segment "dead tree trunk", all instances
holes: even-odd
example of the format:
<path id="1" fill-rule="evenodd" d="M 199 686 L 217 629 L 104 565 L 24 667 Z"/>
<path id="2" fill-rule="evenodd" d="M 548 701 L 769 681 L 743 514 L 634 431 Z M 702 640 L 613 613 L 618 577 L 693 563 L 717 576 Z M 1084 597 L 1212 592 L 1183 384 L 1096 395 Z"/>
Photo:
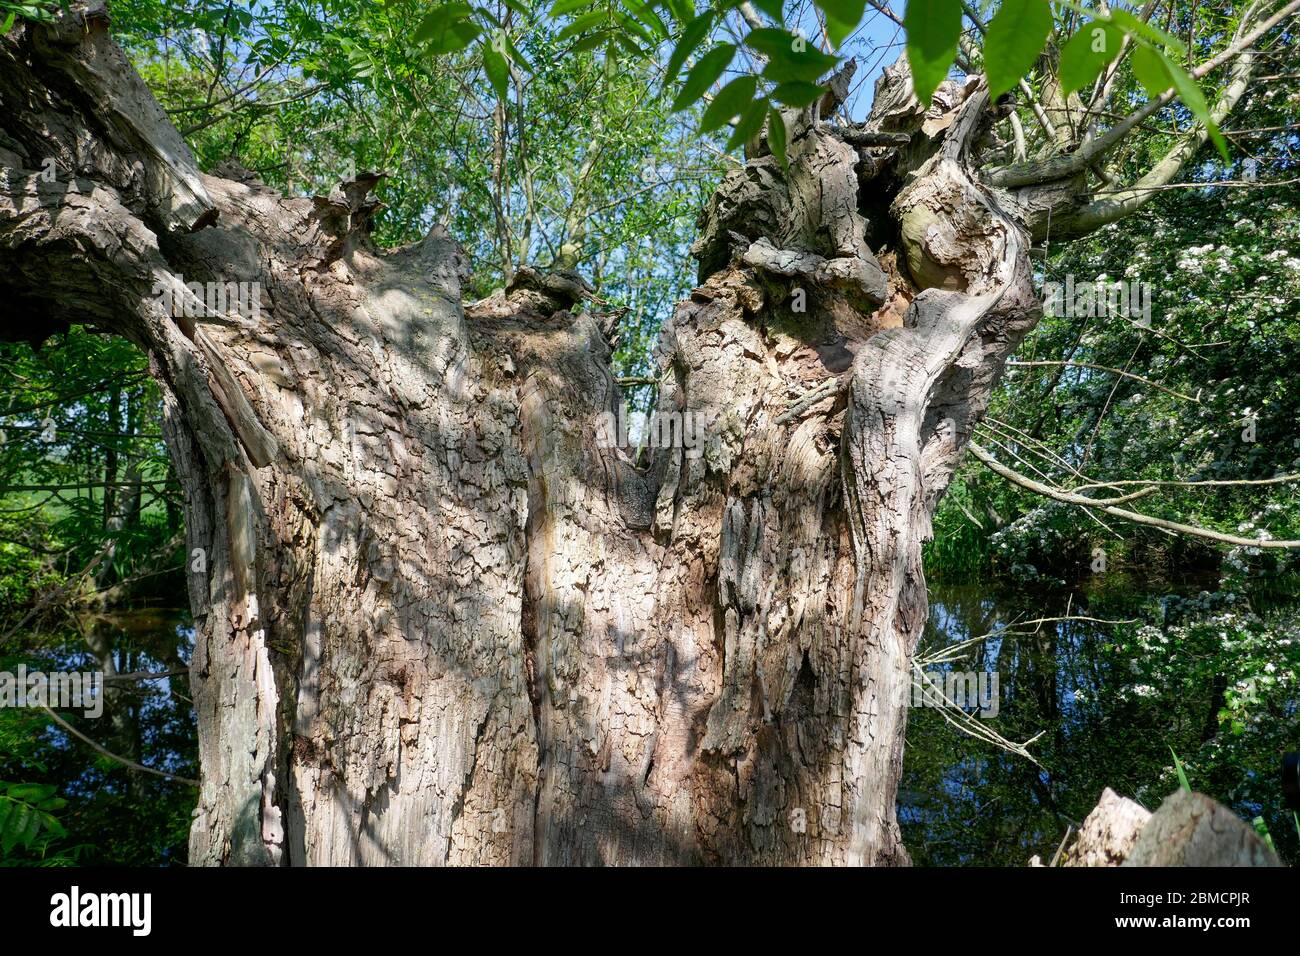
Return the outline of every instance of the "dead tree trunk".
<path id="1" fill-rule="evenodd" d="M 441 230 L 406 248 L 381 252 L 368 238 L 376 176 L 345 183 L 324 199 L 285 198 L 238 170 L 205 176 L 108 34 L 103 8 L 91 7 L 47 27 L 18 24 L 0 43 L 0 162 L 7 176 L 0 198 L 0 291 L 15 308 L 2 334 L 35 341 L 74 321 L 124 335 L 147 352 L 165 399 L 167 441 L 185 489 L 202 785 L 190 840 L 192 864 L 734 863 L 906 864 L 895 813 L 913 649 L 927 612 L 920 553 L 932 516 L 1008 354 L 1040 315 L 1028 268 L 1029 227 L 1007 211 L 1022 208 L 975 177 L 994 114 L 980 81 L 945 84 L 928 114 L 917 105 L 904 70 L 887 71 L 866 128 L 846 137 L 812 111 L 789 116 L 790 169 L 763 151 L 726 178 L 701 218 L 700 283 L 662 331 L 660 412 L 688 413 L 703 428 L 699 448 L 659 447 L 645 462 L 601 441 L 603 416 L 622 401 L 610 371 L 612 318 L 591 311 L 580 279 L 522 270 L 503 294 L 462 304 L 463 253 Z M 256 283 L 258 315 L 175 316 L 160 299 L 190 283 Z M 896 133 L 892 147 L 863 147 L 861 133 Z"/>

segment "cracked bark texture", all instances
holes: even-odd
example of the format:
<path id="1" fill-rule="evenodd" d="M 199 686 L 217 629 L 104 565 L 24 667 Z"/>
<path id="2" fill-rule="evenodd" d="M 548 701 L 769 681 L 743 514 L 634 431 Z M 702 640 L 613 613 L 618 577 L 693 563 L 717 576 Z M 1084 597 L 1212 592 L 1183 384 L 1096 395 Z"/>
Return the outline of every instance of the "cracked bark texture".
<path id="1" fill-rule="evenodd" d="M 701 216 L 700 282 L 662 330 L 660 411 L 690 412 L 704 426 L 702 454 L 662 447 L 641 458 L 598 441 L 600 417 L 623 401 L 609 368 L 614 318 L 591 311 L 580 279 L 521 270 L 507 289 L 482 302 L 462 303 L 463 253 L 441 230 L 406 248 L 382 252 L 368 238 L 376 177 L 366 175 L 314 200 L 281 196 L 235 166 L 204 175 L 108 34 L 104 8 L 82 5 L 50 26 L 17 25 L 0 42 L 1 292 L 19 306 L 2 335 L 36 341 L 74 321 L 124 335 L 147 352 L 164 396 L 168 444 L 185 489 L 188 544 L 207 560 L 188 580 L 198 634 L 192 665 L 203 777 L 190 840 L 192 864 L 906 864 L 895 813 L 912 653 L 927 611 L 920 553 L 932 516 L 1008 354 L 1040 314 L 1029 284 L 1028 232 L 974 173 L 992 112 L 980 81 L 945 84 L 928 113 L 913 99 L 904 67 L 885 73 L 871 118 L 848 137 L 811 111 L 788 114 L 790 169 L 758 146 L 744 167 L 728 175 Z M 260 315 L 185 319 L 165 312 L 155 291 L 193 282 L 257 282 Z M 39 176 L 46 157 L 61 171 L 54 183 Z M 814 388 L 826 397 L 787 411 Z"/>

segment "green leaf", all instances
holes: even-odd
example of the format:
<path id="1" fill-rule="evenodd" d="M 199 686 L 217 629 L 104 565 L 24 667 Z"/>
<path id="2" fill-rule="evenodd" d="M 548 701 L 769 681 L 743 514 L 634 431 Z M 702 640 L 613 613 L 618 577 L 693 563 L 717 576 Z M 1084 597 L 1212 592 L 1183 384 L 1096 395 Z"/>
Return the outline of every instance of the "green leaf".
<path id="1" fill-rule="evenodd" d="M 1203 93 L 1192 77 L 1177 63 L 1162 53 L 1164 66 L 1179 97 L 1200 123 L 1205 126 L 1209 137 L 1226 163 L 1230 159 L 1227 144 L 1212 117 Z"/>
<path id="2" fill-rule="evenodd" d="M 754 5 L 777 23 L 783 23 L 784 16 L 782 0 L 753 0 Z"/>
<path id="3" fill-rule="evenodd" d="M 635 58 L 648 57 L 651 51 L 638 45 L 632 38 L 625 33 L 617 31 L 613 31 L 613 40 Z"/>
<path id="4" fill-rule="evenodd" d="M 570 48 L 570 52 L 576 53 L 590 51 L 605 44 L 611 37 L 614 31 L 604 30 L 589 35 L 580 39 Z"/>
<path id="5" fill-rule="evenodd" d="M 700 122 L 700 133 L 707 133 L 719 128 L 744 111 L 753 99 L 757 86 L 757 79 L 752 76 L 744 76 L 732 80 L 721 89 L 705 111 Z"/>
<path id="6" fill-rule="evenodd" d="M 751 30 L 744 39 L 745 45 L 767 56 L 780 55 L 791 52 L 797 39 L 794 34 L 784 29 L 772 27 Z"/>
<path id="7" fill-rule="evenodd" d="M 825 12 L 828 37 L 837 48 L 861 23 L 866 4 L 865 0 L 818 0 L 817 5 Z"/>
<path id="8" fill-rule="evenodd" d="M 445 5 L 433 9 L 422 18 L 413 35 L 413 39 L 417 44 L 426 42 L 436 33 L 441 33 L 452 20 L 456 19 L 450 5 Z M 467 5 L 463 5 L 466 12 L 460 16 L 468 16 L 469 10 Z"/>
<path id="9" fill-rule="evenodd" d="M 671 56 L 668 63 L 666 75 L 670 79 L 676 76 L 687 59 L 702 42 L 707 35 L 713 21 L 713 15 L 711 11 L 707 11 L 694 19 L 684 28 Z"/>
<path id="10" fill-rule="evenodd" d="M 779 84 L 795 82 L 815 83 L 827 73 L 829 68 L 820 58 L 825 55 L 820 53 L 813 57 L 803 54 L 796 54 L 788 58 L 772 58 L 760 73 L 763 77 Z M 832 66 L 836 58 L 830 58 Z"/>
<path id="11" fill-rule="evenodd" d="M 1152 48 L 1139 42 L 1134 48 L 1131 57 L 1131 64 L 1136 78 L 1150 97 L 1157 97 L 1172 85 L 1172 80 L 1166 69 L 1164 58 Z"/>
<path id="12" fill-rule="evenodd" d="M 14 803 L 3 831 L 0 835 L 0 852 L 5 856 L 10 855 L 15 845 L 19 843 L 26 830 L 28 818 L 34 813 L 24 803 Z"/>
<path id="13" fill-rule="evenodd" d="M 988 27 L 984 47 L 984 67 L 990 90 L 990 97 L 995 99 L 1015 87 L 1036 61 L 1052 29 L 1053 21 L 1050 7 L 1046 0 L 1004 0 Z"/>
<path id="14" fill-rule="evenodd" d="M 1268 830 L 1266 822 L 1262 816 L 1255 816 L 1252 821 L 1252 825 L 1256 833 L 1265 843 L 1268 847 L 1276 853 L 1276 848 L 1273 840 Z"/>
<path id="15" fill-rule="evenodd" d="M 794 108 L 803 108 L 818 100 L 825 92 L 825 88 L 815 83 L 794 81 L 779 84 L 773 89 L 771 97 L 778 102 Z"/>
<path id="16" fill-rule="evenodd" d="M 907 56 L 915 91 L 920 102 L 927 108 L 936 89 L 946 76 L 955 59 L 961 28 L 961 12 L 960 0 L 910 0 L 905 9 L 904 22 Z"/>
<path id="17" fill-rule="evenodd" d="M 532 16 L 531 10 L 524 4 L 516 0 L 502 0 L 505 6 L 516 13 L 521 17 L 527 19 Z"/>
<path id="18" fill-rule="evenodd" d="M 646 26 L 657 39 L 662 41 L 668 39 L 670 35 L 668 28 L 650 5 L 644 4 L 636 0 L 622 0 L 623 6 L 639 21 Z"/>
<path id="19" fill-rule="evenodd" d="M 413 37 L 415 43 L 427 45 L 427 51 L 435 54 L 453 52 L 469 45 L 482 30 L 478 25 L 469 19 L 474 11 L 467 3 L 448 3 L 431 10 L 422 20 Z"/>
<path id="20" fill-rule="evenodd" d="M 521 52 L 508 34 L 502 34 L 500 35 L 504 42 L 504 52 L 508 57 L 508 59 L 522 67 L 527 71 L 531 71 L 532 67 L 529 61 Z"/>
<path id="21" fill-rule="evenodd" d="M 471 21 L 458 21 L 450 27 L 449 36 L 445 38 L 443 47 L 432 51 L 445 53 L 454 52 L 469 46 L 483 31 L 479 25 Z"/>
<path id="22" fill-rule="evenodd" d="M 1119 54 L 1122 41 L 1122 32 L 1110 22 L 1097 20 L 1084 24 L 1065 44 L 1061 51 L 1059 67 L 1059 79 L 1066 94 L 1078 91 L 1094 81 L 1106 65 L 1113 61 Z"/>
<path id="23" fill-rule="evenodd" d="M 695 17 L 695 10 L 692 0 L 667 0 L 667 6 L 676 22 L 683 24 L 691 20 Z"/>
<path id="24" fill-rule="evenodd" d="M 1122 29 L 1134 36 L 1144 38 L 1154 43 L 1164 45 L 1178 53 L 1182 54 L 1186 52 L 1185 46 L 1175 37 L 1159 28 L 1139 19 L 1124 9 L 1113 9 L 1108 18 Z"/>
<path id="25" fill-rule="evenodd" d="M 856 25 L 861 20 L 865 7 L 865 0 L 816 0 L 816 5 L 822 9 L 826 16 Z"/>
<path id="26" fill-rule="evenodd" d="M 480 6 L 475 8 L 475 12 L 493 26 L 501 30 L 504 26 L 503 21 L 496 16 L 494 12 Z"/>
<path id="27" fill-rule="evenodd" d="M 726 149 L 730 150 L 751 140 L 759 133 L 763 126 L 769 104 L 765 97 L 752 102 L 741 115 L 726 145 Z"/>
<path id="28" fill-rule="evenodd" d="M 821 52 L 804 37 L 784 29 L 772 28 L 762 28 L 750 31 L 745 38 L 745 44 L 769 57 L 784 60 L 804 60 L 817 63 L 823 72 L 838 62 L 838 57 Z"/>
<path id="29" fill-rule="evenodd" d="M 500 102 L 504 103 L 508 101 L 509 81 L 509 67 L 507 61 L 497 50 L 490 46 L 483 46 L 483 63 L 486 74 Z"/>
<path id="30" fill-rule="evenodd" d="M 60 838 L 67 836 L 66 830 L 60 822 L 54 817 L 47 813 L 40 813 L 40 820 L 41 824 L 52 836 Z"/>
<path id="31" fill-rule="evenodd" d="M 785 30 L 772 28 L 764 28 L 751 31 L 745 38 L 745 44 L 765 55 L 769 60 L 761 75 L 778 83 L 797 81 L 812 82 L 817 80 L 838 62 L 838 57 L 819 51 L 803 38 Z"/>
<path id="32" fill-rule="evenodd" d="M 23 822 L 23 828 L 17 841 L 26 849 L 30 849 L 32 843 L 40 831 L 42 822 L 40 814 L 34 810 L 28 810 Z"/>
<path id="33" fill-rule="evenodd" d="M 767 136 L 769 147 L 780 163 L 783 169 L 788 166 L 787 155 L 787 132 L 784 120 L 779 110 L 775 107 L 770 107 L 767 118 Z"/>
<path id="34" fill-rule="evenodd" d="M 1176 753 L 1170 746 L 1171 755 L 1172 754 L 1178 779 L 1182 788 L 1190 793 L 1192 791 L 1182 764 Z"/>
<path id="35" fill-rule="evenodd" d="M 45 784 L 26 783 L 11 786 L 8 791 L 8 796 L 12 799 L 30 803 L 38 803 L 54 795 L 56 787 Z"/>
<path id="36" fill-rule="evenodd" d="M 657 42 L 648 29 L 634 18 L 619 10 L 612 12 L 613 19 L 622 26 L 628 35 L 633 35 L 653 46 Z"/>
<path id="37" fill-rule="evenodd" d="M 585 8 L 591 6 L 596 0 L 557 0 L 550 9 L 549 13 L 551 18 L 557 18 Z"/>
<path id="38" fill-rule="evenodd" d="M 557 40 L 563 40 L 575 35 L 584 34 L 596 26 L 605 24 L 609 18 L 608 10 L 597 10 L 580 15 L 558 33 Z"/>
<path id="39" fill-rule="evenodd" d="M 685 109 L 700 99 L 719 77 L 730 63 L 737 49 L 734 44 L 724 43 L 715 47 L 702 56 L 690 70 L 672 106 L 674 112 Z"/>

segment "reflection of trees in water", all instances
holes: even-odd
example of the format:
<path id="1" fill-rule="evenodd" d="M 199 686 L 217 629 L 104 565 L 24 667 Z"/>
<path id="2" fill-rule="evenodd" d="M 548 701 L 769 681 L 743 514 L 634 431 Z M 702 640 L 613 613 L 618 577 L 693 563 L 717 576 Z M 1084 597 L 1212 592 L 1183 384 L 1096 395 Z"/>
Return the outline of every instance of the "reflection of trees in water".
<path id="1" fill-rule="evenodd" d="M 1034 852 L 1050 859 L 1069 824 L 1079 825 L 1106 785 L 1153 808 L 1165 795 L 1159 779 L 1170 762 L 1168 746 L 1182 740 L 1199 741 L 1214 730 L 1223 687 L 1208 683 L 1199 698 L 1177 693 L 1142 700 L 1120 699 L 1118 690 L 1133 683 L 1124 658 L 1106 649 L 1124 635 L 1117 627 L 1070 621 L 1045 623 L 1032 634 L 1002 634 L 976 644 L 952 669 L 999 672 L 1001 697 L 994 729 L 1019 741 L 1047 731 L 1031 748 L 1042 768 L 958 733 L 930 708 L 911 709 L 900 808 L 906 842 L 917 865 L 990 864 L 1022 865 Z M 171 859 L 183 861 L 194 793 L 190 788 L 113 765 L 63 733 L 32 722 L 31 741 L 17 752 L 0 754 L 0 779 L 54 783 L 71 804 L 60 816 L 71 831 L 68 842 L 94 844 L 82 862 L 157 864 Z M 64 714 L 80 731 L 121 756 L 182 776 L 195 776 L 195 733 L 187 679 L 184 675 L 155 681 L 108 682 L 103 719 Z M 49 650 L 41 657 L 27 656 L 28 666 L 125 674 L 186 669 L 193 637 L 183 613 L 166 610 L 143 610 L 81 618 L 80 629 L 38 639 Z M 1146 596 L 1130 589 L 1085 597 L 1067 592 L 996 592 L 982 585 L 932 586 L 931 615 L 919 652 L 998 631 L 1017 621 L 1071 614 L 1116 619 L 1134 618 Z M 1193 783 L 1246 816 L 1259 811 L 1229 797 L 1237 781 L 1206 775 Z M 1294 853 L 1295 835 L 1276 825 L 1272 834 L 1283 854 Z M 1261 789 L 1268 791 L 1273 767 L 1260 766 Z M 0 720 L 34 720 L 33 715 L 0 712 Z"/>
<path id="2" fill-rule="evenodd" d="M 186 672 L 193 639 L 187 613 L 163 608 L 81 616 L 74 626 L 55 634 L 16 635 L 22 663 L 47 671 L 101 671 L 105 674 L 103 715 L 91 720 L 76 712 L 60 712 L 61 717 L 102 747 L 136 763 L 184 777 L 196 776 L 196 738 Z M 4 738 L 22 740 L 0 753 L 0 779 L 53 784 L 70 803 L 58 816 L 70 833 L 60 846 L 83 846 L 77 860 L 82 863 L 154 865 L 185 861 L 188 827 L 195 796 L 192 788 L 132 769 L 103 757 L 50 722 L 40 711 L 0 711 L 0 721 L 12 723 Z M 152 680 L 136 679 L 143 675 L 173 671 L 183 672 Z"/>
<path id="3" fill-rule="evenodd" d="M 1042 767 L 957 732 L 930 708 L 911 709 L 899 810 L 905 842 L 917 865 L 991 864 L 1023 865 L 1034 852 L 1049 860 L 1071 823 L 1077 828 L 1106 785 L 1154 809 L 1173 787 L 1163 774 L 1171 762 L 1170 745 L 1190 753 L 1219 731 L 1217 713 L 1224 697 L 1221 680 L 1199 687 L 1145 688 L 1142 696 L 1122 692 L 1134 683 L 1127 655 L 1113 651 L 1135 627 L 1076 621 L 1047 622 L 1029 634 L 1013 634 L 1013 621 L 1072 615 L 1118 620 L 1136 617 L 1148 596 L 1134 590 L 1111 589 L 1087 596 L 1067 591 L 1000 593 L 978 585 L 931 587 L 931 614 L 920 652 L 998 631 L 1003 634 L 978 643 L 967 657 L 949 666 L 959 670 L 998 670 L 1001 683 L 1001 705 L 994 727 L 1003 736 L 1018 741 L 1046 731 L 1030 749 Z M 1244 818 L 1282 806 L 1271 750 L 1259 748 L 1256 766 L 1229 774 L 1207 772 L 1193 785 L 1228 804 Z M 1297 836 L 1280 824 L 1271 828 L 1282 854 L 1292 853 Z M 1250 778 L 1264 797 L 1264 806 L 1241 797 L 1242 778 Z"/>

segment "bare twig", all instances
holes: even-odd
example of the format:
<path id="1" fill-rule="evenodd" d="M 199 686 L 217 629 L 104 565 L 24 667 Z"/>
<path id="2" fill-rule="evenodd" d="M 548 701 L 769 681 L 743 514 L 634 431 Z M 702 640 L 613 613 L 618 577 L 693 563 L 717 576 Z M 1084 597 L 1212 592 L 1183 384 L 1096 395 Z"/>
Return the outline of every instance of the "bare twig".
<path id="1" fill-rule="evenodd" d="M 42 704 L 42 709 L 64 730 L 91 747 L 103 756 L 120 763 L 131 769 L 150 774 L 175 782 L 198 788 L 200 785 L 198 781 L 172 774 L 149 767 L 113 753 L 83 734 L 70 724 L 65 721 L 46 705 Z"/>
<path id="2" fill-rule="evenodd" d="M 1166 387 L 1137 374 L 1122 370 L 1096 364 L 1073 361 L 1059 361 L 1037 360 L 1035 361 L 1007 361 L 1005 365 L 1019 367 L 1058 366 L 1077 367 L 1103 371 L 1138 381 L 1178 398 L 1197 403 L 1201 403 L 1199 397 L 1190 396 Z"/>
<path id="3" fill-rule="evenodd" d="M 970 442 L 971 453 L 994 472 L 1020 486 L 1052 499 L 1089 508 L 1097 508 L 1106 513 L 1137 523 L 1176 533 L 1190 535 L 1237 546 L 1274 549 L 1300 549 L 1300 540 L 1273 540 L 1251 539 L 1199 527 L 1161 519 L 1109 505 L 1098 505 L 1101 500 L 1056 489 L 1022 475 L 1006 467 L 975 442 Z"/>

